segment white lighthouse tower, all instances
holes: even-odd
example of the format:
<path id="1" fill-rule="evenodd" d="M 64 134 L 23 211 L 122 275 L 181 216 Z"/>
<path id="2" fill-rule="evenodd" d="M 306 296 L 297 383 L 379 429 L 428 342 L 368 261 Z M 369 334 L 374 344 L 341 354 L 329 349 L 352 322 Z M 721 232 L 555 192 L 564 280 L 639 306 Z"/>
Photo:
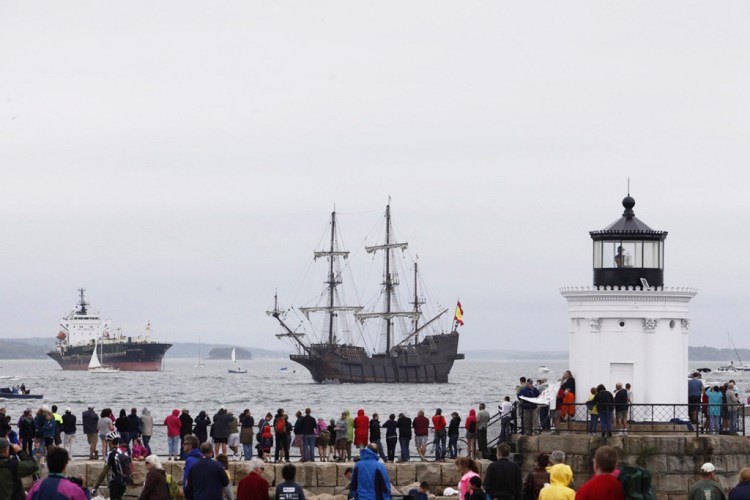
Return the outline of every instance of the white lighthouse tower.
<path id="1" fill-rule="evenodd" d="M 634 403 L 687 403 L 689 302 L 698 292 L 693 288 L 664 286 L 664 249 L 667 232 L 654 230 L 635 217 L 633 209 L 635 201 L 629 194 L 621 201 L 625 209 L 623 216 L 602 230 L 589 232 L 593 242 L 593 286 L 565 287 L 560 290 L 569 305 L 570 328 L 569 345 L 569 366 L 576 380 L 576 403 L 587 402 L 590 388 L 602 384 L 611 391 L 617 382 L 632 384 Z"/>

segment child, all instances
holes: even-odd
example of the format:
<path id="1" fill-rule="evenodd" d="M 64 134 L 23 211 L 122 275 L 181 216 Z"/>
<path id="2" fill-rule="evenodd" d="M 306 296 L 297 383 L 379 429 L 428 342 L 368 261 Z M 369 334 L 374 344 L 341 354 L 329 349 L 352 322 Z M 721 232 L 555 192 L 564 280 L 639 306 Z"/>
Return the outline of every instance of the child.
<path id="1" fill-rule="evenodd" d="M 465 500 L 486 500 L 487 496 L 482 487 L 482 479 L 478 476 L 473 476 L 470 480 L 470 491 L 466 493 Z"/>
<path id="2" fill-rule="evenodd" d="M 131 455 L 133 461 L 144 461 L 147 455 L 148 457 L 148 452 L 146 448 L 142 443 L 140 438 L 135 438 L 133 442 L 132 450 Z"/>
<path id="3" fill-rule="evenodd" d="M 228 458 L 225 454 L 220 454 L 216 457 L 216 461 L 220 463 L 224 468 L 227 475 L 229 481 L 227 485 L 224 487 L 223 492 L 224 496 L 222 497 L 227 500 L 234 500 L 231 473 L 230 475 Z"/>

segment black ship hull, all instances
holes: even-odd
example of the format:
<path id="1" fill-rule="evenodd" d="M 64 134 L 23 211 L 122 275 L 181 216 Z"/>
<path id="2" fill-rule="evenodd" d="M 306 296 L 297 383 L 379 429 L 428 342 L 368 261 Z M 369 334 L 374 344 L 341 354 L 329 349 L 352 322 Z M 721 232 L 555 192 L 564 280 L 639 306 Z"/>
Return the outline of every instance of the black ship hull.
<path id="1" fill-rule="evenodd" d="M 171 346 L 170 344 L 151 342 L 126 342 L 106 343 L 102 346 L 98 346 L 97 350 L 103 348 L 103 356 L 99 353 L 104 365 L 113 367 L 123 371 L 160 371 L 162 360 L 165 353 Z M 94 343 L 76 346 L 60 346 L 46 354 L 53 359 L 65 370 L 87 370 L 94 348 Z"/>
<path id="2" fill-rule="evenodd" d="M 456 332 L 449 334 L 428 336 L 416 345 L 409 345 L 393 348 L 390 354 L 368 354 L 365 349 L 359 346 L 331 344 L 311 344 L 306 354 L 290 355 L 290 359 L 300 364 L 309 370 L 316 383 L 447 383 L 449 374 L 455 360 L 464 359 L 464 355 L 457 352 L 459 336 Z"/>

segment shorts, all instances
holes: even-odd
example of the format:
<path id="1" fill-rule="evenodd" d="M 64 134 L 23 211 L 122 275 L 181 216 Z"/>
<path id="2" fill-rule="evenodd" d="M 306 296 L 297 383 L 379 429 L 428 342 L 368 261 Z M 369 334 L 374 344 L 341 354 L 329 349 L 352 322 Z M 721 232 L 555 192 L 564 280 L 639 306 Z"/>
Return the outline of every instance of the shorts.
<path id="1" fill-rule="evenodd" d="M 98 435 L 95 433 L 90 433 L 92 434 L 87 434 L 87 440 L 89 445 L 92 446 L 96 445 L 98 442 Z"/>
<path id="2" fill-rule="evenodd" d="M 214 444 L 227 444 L 228 440 L 227 438 L 215 438 L 214 436 L 213 440 Z"/>
<path id="3" fill-rule="evenodd" d="M 228 441 L 228 445 L 232 447 L 236 447 L 239 446 L 239 433 L 231 433 L 229 436 Z"/>
<path id="4" fill-rule="evenodd" d="M 336 441 L 335 449 L 337 450 L 346 451 L 347 447 L 347 440 L 345 439 L 340 439 Z"/>
<path id="5" fill-rule="evenodd" d="M 474 439 L 475 437 L 475 433 L 467 431 L 466 432 L 466 439 Z"/>
<path id="6" fill-rule="evenodd" d="M 426 446 L 428 441 L 428 436 L 415 436 L 415 445 L 418 447 L 422 446 Z"/>
<path id="7" fill-rule="evenodd" d="M 616 412 L 616 418 L 618 419 L 625 420 L 627 417 L 628 410 L 627 409 L 619 410 L 619 408 Z"/>

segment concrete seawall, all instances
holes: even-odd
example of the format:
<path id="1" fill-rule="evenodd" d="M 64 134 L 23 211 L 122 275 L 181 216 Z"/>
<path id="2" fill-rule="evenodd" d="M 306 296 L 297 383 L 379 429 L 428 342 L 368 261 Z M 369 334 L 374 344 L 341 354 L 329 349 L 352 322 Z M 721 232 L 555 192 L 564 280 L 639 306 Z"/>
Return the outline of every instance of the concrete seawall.
<path id="1" fill-rule="evenodd" d="M 737 483 L 739 470 L 750 464 L 750 438 L 742 436 L 636 436 L 604 438 L 581 435 L 554 435 L 545 434 L 534 436 L 514 436 L 513 444 L 521 459 L 524 476 L 532 469 L 536 454 L 559 449 L 566 452 L 566 462 L 572 467 L 576 484 L 581 485 L 593 475 L 592 460 L 596 448 L 605 444 L 618 449 L 619 465 L 643 465 L 651 471 L 658 498 L 664 500 L 685 500 L 690 483 L 698 481 L 700 466 L 708 460 L 717 467 L 717 478 L 727 491 Z M 392 484 L 399 492 L 405 492 L 418 481 L 427 481 L 435 495 L 441 495 L 446 487 L 456 487 L 460 478 L 458 470 L 452 462 L 442 463 L 413 461 L 408 463 L 385 464 Z M 355 463 L 340 463 L 326 462 L 304 463 L 294 462 L 297 467 L 297 480 L 311 495 L 326 498 L 339 494 L 347 483 L 344 472 L 347 467 L 353 467 Z M 100 461 L 75 460 L 69 464 L 66 474 L 83 477 L 88 485 L 93 485 L 104 464 Z M 235 486 L 249 473 L 248 462 L 234 461 L 229 463 L 232 481 Z M 264 476 L 272 486 L 281 481 L 281 464 L 266 464 Z M 128 492 L 138 495 L 145 479 L 145 468 L 142 462 L 135 464 L 135 483 Z M 181 481 L 184 462 L 167 462 L 162 463 L 166 471 Z M 485 471 L 490 462 L 482 459 L 479 463 L 481 474 Z M 30 486 L 27 478 L 25 485 Z"/>

